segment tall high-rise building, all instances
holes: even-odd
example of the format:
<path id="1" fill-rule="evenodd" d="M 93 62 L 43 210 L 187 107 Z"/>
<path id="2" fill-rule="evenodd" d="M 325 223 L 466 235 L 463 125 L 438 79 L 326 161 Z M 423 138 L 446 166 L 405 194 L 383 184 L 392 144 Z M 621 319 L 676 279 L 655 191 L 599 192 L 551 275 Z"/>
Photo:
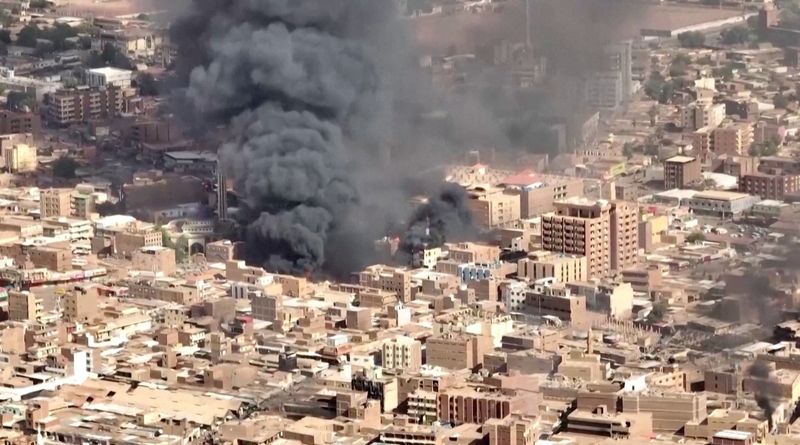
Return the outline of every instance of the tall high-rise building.
<path id="1" fill-rule="evenodd" d="M 617 43 L 607 45 L 605 49 L 605 54 L 608 58 L 608 68 L 610 71 L 619 72 L 621 81 L 621 91 L 624 101 L 633 96 L 633 72 L 632 68 L 633 50 L 633 42 L 630 40 L 624 40 Z"/>
<path id="2" fill-rule="evenodd" d="M 635 264 L 638 245 L 638 230 L 637 221 L 638 209 L 635 204 L 623 202 L 611 202 L 604 200 L 591 201 L 581 197 L 555 202 L 556 211 L 542 216 L 542 243 L 545 250 L 586 256 L 588 263 L 588 274 L 590 278 L 608 276 L 612 271 L 624 269 Z"/>
<path id="3" fill-rule="evenodd" d="M 218 165 L 216 174 L 217 212 L 218 220 L 225 220 L 228 218 L 227 195 L 227 188 L 226 183 L 227 179 L 222 168 Z"/>

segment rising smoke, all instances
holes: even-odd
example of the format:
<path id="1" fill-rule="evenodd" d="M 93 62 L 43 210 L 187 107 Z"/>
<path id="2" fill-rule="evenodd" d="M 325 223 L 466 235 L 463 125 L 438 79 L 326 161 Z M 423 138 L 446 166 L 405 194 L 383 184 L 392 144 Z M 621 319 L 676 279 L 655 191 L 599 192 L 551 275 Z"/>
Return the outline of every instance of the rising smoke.
<path id="1" fill-rule="evenodd" d="M 178 45 L 177 73 L 187 85 L 180 108 L 197 111 L 198 130 L 225 127 L 231 138 L 220 148 L 220 158 L 241 198 L 237 220 L 241 239 L 247 240 L 247 258 L 277 272 L 307 272 L 322 269 L 337 274 L 352 272 L 370 261 L 374 252 L 372 241 L 411 216 L 404 238 L 406 246 L 419 245 L 421 217 L 430 222 L 432 242 L 440 243 L 449 236 L 466 233 L 470 224 L 463 191 L 428 189 L 425 194 L 434 198 L 420 211 L 408 206 L 408 178 L 473 147 L 514 148 L 535 146 L 541 134 L 527 130 L 539 126 L 538 118 L 527 114 L 532 102 L 512 102 L 512 106 L 481 107 L 484 96 L 439 95 L 419 66 L 409 22 L 398 19 L 395 0 L 194 0 L 186 15 L 173 26 L 172 38 Z M 528 119 L 512 127 L 497 112 L 512 116 L 523 115 Z M 445 109 L 444 119 L 432 121 L 427 115 Z M 604 38 L 589 39 L 594 46 Z"/>
<path id="2" fill-rule="evenodd" d="M 749 376 L 759 380 L 754 386 L 754 397 L 758 405 L 762 410 L 765 417 L 768 422 L 771 430 L 772 424 L 772 417 L 775 412 L 777 402 L 767 386 L 760 383 L 766 383 L 772 380 L 771 369 L 766 363 L 756 361 L 748 368 L 747 372 Z"/>

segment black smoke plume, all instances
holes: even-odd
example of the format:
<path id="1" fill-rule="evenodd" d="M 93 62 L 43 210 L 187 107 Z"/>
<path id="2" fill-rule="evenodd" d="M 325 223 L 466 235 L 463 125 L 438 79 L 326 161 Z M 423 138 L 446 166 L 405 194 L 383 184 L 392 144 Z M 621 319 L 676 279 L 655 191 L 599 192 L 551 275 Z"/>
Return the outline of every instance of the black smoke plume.
<path id="1" fill-rule="evenodd" d="M 426 247 L 440 247 L 448 240 L 454 241 L 469 238 L 477 234 L 477 230 L 474 224 L 471 212 L 468 206 L 469 197 L 463 188 L 453 184 L 445 185 L 439 194 L 432 196 L 416 210 L 401 241 L 401 250 L 407 254 L 412 254 Z"/>
<path id="2" fill-rule="evenodd" d="M 321 269 L 342 276 L 372 261 L 375 240 L 414 211 L 407 205 L 411 194 L 403 187 L 412 172 L 419 172 L 474 147 L 515 148 L 534 146 L 539 134 L 526 128 L 547 128 L 529 114 L 521 125 L 511 126 L 495 116 L 499 108 L 505 116 L 525 113 L 538 96 L 508 108 L 497 104 L 484 110 L 481 97 L 440 94 L 431 84 L 430 76 L 419 69 L 419 56 L 408 21 L 399 18 L 395 0 L 194 0 L 184 17 L 175 23 L 170 34 L 178 49 L 176 72 L 186 87 L 176 111 L 193 117 L 198 134 L 222 131 L 230 135 L 219 156 L 241 199 L 236 218 L 240 238 L 247 240 L 247 258 L 271 270 L 302 273 Z M 455 211 L 454 216 L 431 217 L 437 238 L 460 232 L 463 224 L 462 205 L 440 205 L 436 212 Z M 419 221 L 411 221 L 408 239 L 412 240 Z M 425 191 L 437 203 L 438 188 Z M 444 120 L 429 118 L 444 109 Z M 589 39 L 593 46 L 606 37 Z"/>
<path id="3" fill-rule="evenodd" d="M 758 380 L 754 385 L 754 397 L 759 407 L 762 409 L 763 413 L 769 424 L 770 430 L 772 429 L 772 417 L 776 408 L 776 402 L 768 387 L 760 383 L 767 383 L 772 379 L 771 374 L 771 369 L 766 363 L 756 361 L 747 370 L 749 376 Z"/>

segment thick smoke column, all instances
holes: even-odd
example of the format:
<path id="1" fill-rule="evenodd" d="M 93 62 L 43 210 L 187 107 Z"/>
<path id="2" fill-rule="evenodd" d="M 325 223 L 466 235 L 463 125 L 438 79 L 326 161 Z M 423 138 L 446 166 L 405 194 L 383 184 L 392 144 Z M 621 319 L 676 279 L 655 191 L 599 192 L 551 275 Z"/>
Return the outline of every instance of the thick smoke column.
<path id="1" fill-rule="evenodd" d="M 754 390 L 754 396 L 758 405 L 762 410 L 766 419 L 769 423 L 770 429 L 772 428 L 772 417 L 775 411 L 775 402 L 768 388 L 765 388 L 764 385 L 756 383 Z M 762 362 L 754 362 L 748 369 L 748 374 L 753 377 L 765 383 L 771 380 L 771 370 L 769 366 Z"/>
<path id="2" fill-rule="evenodd" d="M 468 198 L 463 188 L 455 185 L 448 185 L 437 195 L 433 196 L 415 212 L 410 222 L 409 226 L 402 239 L 401 250 L 409 255 L 429 246 L 442 246 L 446 240 L 463 239 L 475 234 L 476 230 L 473 224 L 472 214 L 467 206 Z"/>
<path id="3" fill-rule="evenodd" d="M 360 204 L 358 165 L 362 157 L 377 157 L 386 146 L 391 118 L 390 99 L 375 62 L 379 57 L 364 42 L 374 27 L 389 26 L 392 2 L 377 0 L 195 0 L 194 11 L 172 29 L 184 58 L 179 64 L 189 78 L 187 98 L 204 116 L 230 123 L 235 138 L 223 146 L 219 154 L 245 201 L 239 218 L 251 259 L 281 271 L 310 271 L 322 265 L 325 259 L 325 249 L 330 237 Z"/>

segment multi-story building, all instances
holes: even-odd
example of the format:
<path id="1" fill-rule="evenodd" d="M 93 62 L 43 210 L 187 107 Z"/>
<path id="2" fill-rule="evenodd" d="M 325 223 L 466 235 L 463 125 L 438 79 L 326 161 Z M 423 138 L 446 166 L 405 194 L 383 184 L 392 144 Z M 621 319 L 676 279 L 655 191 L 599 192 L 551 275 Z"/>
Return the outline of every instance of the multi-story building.
<path id="1" fill-rule="evenodd" d="M 2 110 L 0 113 L 0 134 L 17 134 L 24 133 L 39 134 L 41 131 L 41 119 L 39 114 L 33 112 L 27 113 Z"/>
<path id="2" fill-rule="evenodd" d="M 563 285 L 545 286 L 537 286 L 533 289 L 528 290 L 525 294 L 525 304 L 522 312 L 531 315 L 556 317 L 571 324 L 576 327 L 581 328 L 589 327 L 589 320 L 586 303 L 586 298 L 583 296 L 572 295 L 570 289 Z"/>
<path id="3" fill-rule="evenodd" d="M 63 217 L 71 215 L 72 203 L 72 189 L 47 189 L 40 192 L 40 214 L 42 218 L 53 217 Z"/>
<path id="4" fill-rule="evenodd" d="M 518 195 L 500 188 L 492 187 L 474 187 L 468 191 L 470 197 L 468 204 L 476 224 L 482 227 L 489 228 L 501 227 L 519 220 L 520 216 L 520 199 Z"/>
<path id="5" fill-rule="evenodd" d="M 97 288 L 90 286 L 82 287 L 76 286 L 65 294 L 63 298 L 63 313 L 66 320 L 74 322 L 85 322 L 94 320 L 98 314 L 98 292 Z"/>
<path id="6" fill-rule="evenodd" d="M 439 421 L 448 422 L 455 425 L 467 423 L 481 424 L 490 419 L 504 419 L 513 412 L 525 414 L 535 414 L 537 405 L 539 401 L 539 394 L 525 391 L 502 391 L 490 388 L 481 388 L 451 387 L 439 392 L 437 409 Z"/>
<path id="7" fill-rule="evenodd" d="M 411 273 L 406 269 L 377 264 L 368 267 L 358 274 L 359 285 L 387 291 L 394 292 L 402 302 L 408 302 L 411 298 Z"/>
<path id="8" fill-rule="evenodd" d="M 8 319 L 14 321 L 38 321 L 44 313 L 43 300 L 38 296 L 28 291 L 10 291 L 8 297 Z"/>
<path id="9" fill-rule="evenodd" d="M 16 144 L 9 147 L 4 147 L 2 154 L 6 168 L 11 173 L 23 173 L 36 171 L 38 166 L 37 157 L 37 149 L 35 146 L 26 144 Z"/>
<path id="10" fill-rule="evenodd" d="M 433 366 L 439 366 L 446 369 L 472 369 L 483 363 L 483 357 L 485 353 L 491 351 L 493 346 L 492 337 L 456 333 L 454 334 L 445 334 L 428 338 L 426 342 L 426 364 Z"/>
<path id="11" fill-rule="evenodd" d="M 132 265 L 134 270 L 151 272 L 166 275 L 170 275 L 175 273 L 177 269 L 176 262 L 176 253 L 174 249 L 161 246 L 143 247 L 137 250 L 132 253 Z"/>
<path id="12" fill-rule="evenodd" d="M 620 73 L 622 100 L 627 100 L 634 94 L 633 71 L 633 40 L 624 40 L 619 42 L 607 45 L 604 49 L 604 54 L 607 58 L 607 69 Z"/>
<path id="13" fill-rule="evenodd" d="M 745 193 L 761 197 L 763 199 L 783 200 L 786 194 L 792 194 L 800 191 L 800 175 L 793 175 L 785 174 L 773 175 L 762 173 L 754 173 L 740 177 L 740 190 Z"/>
<path id="14" fill-rule="evenodd" d="M 513 413 L 507 417 L 502 419 L 489 419 L 484 423 L 484 427 L 488 429 L 489 439 L 489 445 L 533 445 L 539 436 L 539 423 L 538 418 L 531 416 L 524 416 L 517 413 Z"/>
<path id="15" fill-rule="evenodd" d="M 123 89 L 111 86 L 102 88 L 90 88 L 86 87 L 60 90 L 51 96 L 50 105 L 47 111 L 47 119 L 55 125 L 64 126 L 99 119 L 107 119 L 127 110 L 127 100 L 135 94 L 128 89 Z"/>
<path id="16" fill-rule="evenodd" d="M 683 107 L 681 115 L 681 126 L 686 130 L 695 131 L 705 127 L 711 129 L 717 128 L 723 121 L 725 117 L 726 108 L 724 104 L 693 103 Z"/>
<path id="17" fill-rule="evenodd" d="M 687 422 L 693 422 L 701 421 L 707 417 L 707 402 L 706 395 L 701 393 L 680 393 L 651 391 L 642 393 L 628 393 L 623 395 L 622 400 L 623 413 L 652 413 L 653 431 L 674 433 L 682 429 Z"/>
<path id="18" fill-rule="evenodd" d="M 638 207 L 634 204 L 601 200 L 593 201 L 581 198 L 555 202 L 556 211 L 542 216 L 542 245 L 545 250 L 585 256 L 587 260 L 589 277 L 600 277 L 609 275 L 612 270 L 620 270 L 635 264 L 638 250 Z"/>
<path id="19" fill-rule="evenodd" d="M 520 197 L 520 217 L 524 219 L 536 217 L 554 210 L 553 203 L 555 201 L 583 195 L 584 190 L 583 181 L 579 178 L 575 178 L 563 176 L 545 175 L 526 170 L 500 181 L 507 189 L 516 191 Z"/>
<path id="20" fill-rule="evenodd" d="M 527 257 L 519 260 L 517 274 L 520 279 L 525 279 L 529 281 L 535 281 L 547 278 L 552 278 L 559 282 L 566 283 L 572 281 L 586 281 L 588 278 L 587 258 L 582 255 L 548 252 L 550 251 L 539 251 L 530 253 Z"/>
<path id="21" fill-rule="evenodd" d="M 53 271 L 60 272 L 64 272 L 72 269 L 72 253 L 70 249 L 66 248 L 60 248 L 44 246 L 36 246 L 28 251 L 30 262 L 37 267 L 41 267 Z"/>
<path id="22" fill-rule="evenodd" d="M 96 88 L 112 86 L 118 88 L 130 88 L 133 76 L 133 71 L 111 67 L 102 67 L 86 70 L 86 82 L 89 87 Z"/>
<path id="23" fill-rule="evenodd" d="M 758 197 L 743 193 L 724 191 L 706 191 L 695 194 L 692 198 L 685 201 L 686 205 L 696 213 L 718 215 L 722 217 L 730 217 L 741 213 L 748 210 L 761 199 Z"/>
<path id="24" fill-rule="evenodd" d="M 384 342 L 382 346 L 382 353 L 383 367 L 387 369 L 398 370 L 415 371 L 419 370 L 422 364 L 422 349 L 420 341 L 405 336 L 393 338 Z"/>
<path id="25" fill-rule="evenodd" d="M 724 127 L 713 129 L 713 152 L 717 155 L 723 154 L 734 155 L 746 155 L 754 140 L 753 128 L 750 124 L 744 123 L 739 123 Z"/>
<path id="26" fill-rule="evenodd" d="M 699 153 L 705 154 L 713 151 L 714 147 L 714 137 L 713 129 L 707 127 L 703 127 L 696 130 L 692 135 L 692 144 L 695 150 Z"/>
<path id="27" fill-rule="evenodd" d="M 694 157 L 682 156 L 675 156 L 666 160 L 664 164 L 665 189 L 669 190 L 677 188 L 680 189 L 685 188 L 702 180 L 701 165 L 699 159 Z"/>
<path id="28" fill-rule="evenodd" d="M 622 103 L 624 99 L 623 92 L 623 79 L 622 73 L 615 71 L 602 71 L 594 74 L 585 84 L 585 100 L 587 105 L 592 108 L 604 110 L 613 110 L 619 107 Z"/>

